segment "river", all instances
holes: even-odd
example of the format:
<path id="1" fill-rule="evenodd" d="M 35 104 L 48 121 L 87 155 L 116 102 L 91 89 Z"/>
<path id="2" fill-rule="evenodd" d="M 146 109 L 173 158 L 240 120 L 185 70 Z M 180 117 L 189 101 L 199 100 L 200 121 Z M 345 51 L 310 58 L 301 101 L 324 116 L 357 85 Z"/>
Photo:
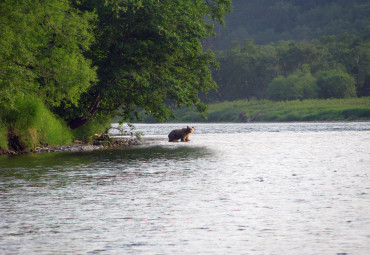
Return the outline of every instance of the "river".
<path id="1" fill-rule="evenodd" d="M 370 122 L 359 122 L 337 123 L 235 124 L 190 124 L 196 128 L 188 143 L 167 143 L 167 135 L 173 128 L 182 128 L 187 124 L 136 124 L 137 130 L 145 133 L 143 145 L 120 149 L 73 153 L 50 153 L 0 157 L 0 254 L 369 254 L 370 248 Z"/>

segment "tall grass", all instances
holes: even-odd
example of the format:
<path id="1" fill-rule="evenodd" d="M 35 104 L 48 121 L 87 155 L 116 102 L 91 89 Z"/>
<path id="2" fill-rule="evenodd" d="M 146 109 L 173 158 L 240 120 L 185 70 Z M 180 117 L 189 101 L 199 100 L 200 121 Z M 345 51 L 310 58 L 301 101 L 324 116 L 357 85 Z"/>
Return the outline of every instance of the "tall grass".
<path id="1" fill-rule="evenodd" d="M 243 100 L 210 104 L 206 120 L 201 118 L 200 114 L 194 112 L 194 109 L 179 109 L 176 113 L 177 119 L 172 121 L 179 122 L 236 122 L 241 121 L 239 118 L 240 114 L 245 114 L 246 119 L 252 119 L 258 115 L 257 121 L 272 122 L 303 121 L 319 121 L 360 120 L 370 120 L 370 97 L 364 97 L 362 98 L 338 99 L 317 100 L 318 99 L 277 102 L 268 100 L 256 101 L 245 101 Z"/>
<path id="2" fill-rule="evenodd" d="M 107 129 L 109 129 L 111 124 L 109 118 L 108 120 L 103 118 L 99 119 L 100 118 L 95 118 L 83 126 L 72 131 L 73 136 L 77 139 L 86 142 L 90 142 L 95 134 L 97 133 L 99 134 L 103 131 Z"/>
<path id="3" fill-rule="evenodd" d="M 1 122 L 1 119 L 0 121 L 0 148 L 5 149 L 9 148 L 8 147 L 8 143 L 7 145 L 8 142 L 7 129 L 5 125 Z"/>
<path id="4" fill-rule="evenodd" d="M 6 126 L 7 134 L 8 137 L 17 137 L 17 140 L 22 144 L 21 149 L 27 151 L 41 145 L 62 145 L 71 143 L 72 139 L 72 135 L 69 129 L 65 123 L 51 112 L 44 104 L 42 101 L 36 98 L 26 97 L 18 100 L 16 109 L 9 110 L 2 113 L 2 118 Z"/>

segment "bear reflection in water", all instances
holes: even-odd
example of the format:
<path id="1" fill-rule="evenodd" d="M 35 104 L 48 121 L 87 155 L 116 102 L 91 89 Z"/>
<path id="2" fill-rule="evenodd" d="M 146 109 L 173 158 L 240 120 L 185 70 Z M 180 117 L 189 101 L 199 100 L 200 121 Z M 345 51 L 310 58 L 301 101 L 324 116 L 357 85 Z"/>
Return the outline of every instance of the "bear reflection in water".
<path id="1" fill-rule="evenodd" d="M 189 137 L 194 131 L 194 127 L 191 127 L 191 128 L 188 126 L 185 128 L 180 129 L 172 130 L 168 136 L 169 140 L 169 142 L 177 142 L 180 138 L 182 142 L 186 142 L 190 141 Z"/>

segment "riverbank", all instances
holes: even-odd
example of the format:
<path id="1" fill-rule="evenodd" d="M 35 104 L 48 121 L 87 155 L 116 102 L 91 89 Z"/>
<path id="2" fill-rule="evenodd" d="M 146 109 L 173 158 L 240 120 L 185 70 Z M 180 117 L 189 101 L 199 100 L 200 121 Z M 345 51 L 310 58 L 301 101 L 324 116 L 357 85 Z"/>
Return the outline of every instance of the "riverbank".
<path id="1" fill-rule="evenodd" d="M 361 98 L 338 99 L 316 100 L 307 100 L 283 101 L 279 102 L 267 100 L 253 101 L 242 100 L 209 104 L 207 115 L 207 119 L 203 119 L 200 114 L 193 109 L 186 108 L 182 108 L 175 111 L 176 119 L 168 122 L 198 123 L 201 122 L 279 122 L 334 121 L 365 121 L 370 120 L 370 97 L 363 97 Z M 154 122 L 156 121 L 148 117 L 144 117 L 144 122 Z"/>
<path id="2" fill-rule="evenodd" d="M 12 150 L 6 150 L 0 149 L 0 155 L 15 155 L 29 153 L 41 153 L 64 152 L 83 152 L 99 150 L 106 149 L 118 148 L 122 148 L 134 145 L 140 145 L 142 142 L 135 137 L 124 137 L 119 137 L 110 138 L 109 141 L 101 140 L 103 141 L 95 141 L 92 143 L 85 143 L 77 141 L 74 143 L 69 145 L 55 146 L 43 146 L 37 147 L 29 151 L 25 152 L 19 152 Z"/>

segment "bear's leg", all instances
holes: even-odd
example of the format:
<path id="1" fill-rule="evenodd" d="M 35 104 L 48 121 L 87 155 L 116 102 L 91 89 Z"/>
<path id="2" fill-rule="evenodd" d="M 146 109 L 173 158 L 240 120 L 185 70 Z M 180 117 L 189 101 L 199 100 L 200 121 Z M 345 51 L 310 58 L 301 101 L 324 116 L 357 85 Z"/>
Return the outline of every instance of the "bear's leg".
<path id="1" fill-rule="evenodd" d="M 178 142 L 178 138 L 177 140 L 176 137 L 171 137 L 170 139 L 169 137 L 169 142 Z"/>
<path id="2" fill-rule="evenodd" d="M 183 137 L 182 141 L 185 142 L 186 142 L 190 141 L 189 137 L 190 135 L 191 134 L 187 134 Z"/>
<path id="3" fill-rule="evenodd" d="M 181 140 L 182 142 L 186 142 L 188 138 L 188 134 L 187 134 L 183 136 L 182 136 Z"/>

